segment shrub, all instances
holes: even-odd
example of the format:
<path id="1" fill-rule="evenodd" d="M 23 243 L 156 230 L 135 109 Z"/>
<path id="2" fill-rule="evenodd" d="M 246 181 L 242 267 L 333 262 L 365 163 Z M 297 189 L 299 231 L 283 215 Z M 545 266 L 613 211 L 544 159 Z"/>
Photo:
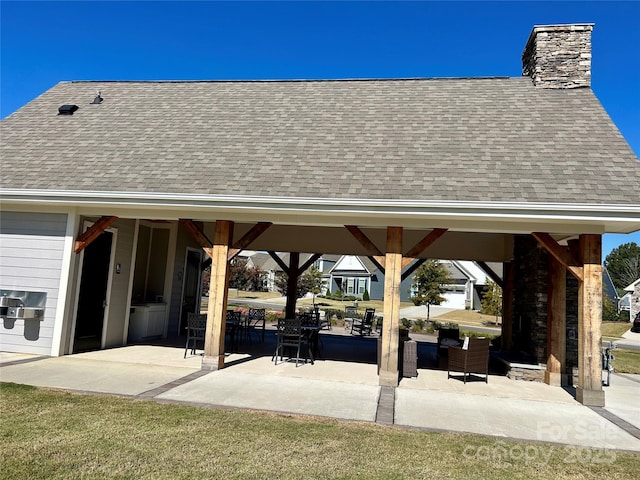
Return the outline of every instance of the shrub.
<path id="1" fill-rule="evenodd" d="M 279 319 L 284 318 L 284 312 L 280 311 L 268 311 L 265 316 L 266 322 L 272 323 L 276 323 Z"/>
<path id="2" fill-rule="evenodd" d="M 416 327 L 416 331 L 420 331 L 424 329 L 425 327 L 425 320 L 421 319 L 418 319 L 414 320 L 414 327 Z"/>
<path id="3" fill-rule="evenodd" d="M 365 289 L 363 294 L 362 296 L 362 300 L 364 301 L 368 301 L 370 300 L 370 296 L 368 291 Z"/>
<path id="4" fill-rule="evenodd" d="M 412 321 L 406 318 L 403 318 L 400 320 L 401 326 L 400 328 L 411 329 L 412 325 Z"/>

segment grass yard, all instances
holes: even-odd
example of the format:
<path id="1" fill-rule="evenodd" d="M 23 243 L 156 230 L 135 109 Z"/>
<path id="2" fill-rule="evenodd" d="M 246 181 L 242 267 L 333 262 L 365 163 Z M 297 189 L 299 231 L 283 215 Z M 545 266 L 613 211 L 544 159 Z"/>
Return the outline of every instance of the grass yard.
<path id="1" fill-rule="evenodd" d="M 441 322 L 448 322 L 467 325 L 492 326 L 500 325 L 501 320 L 500 316 L 496 325 L 496 317 L 492 315 L 487 315 L 471 310 L 455 310 L 453 311 L 447 312 L 434 318 L 434 320 Z"/>
<path id="2" fill-rule="evenodd" d="M 72 394 L 7 383 L 0 385 L 1 426 L 1 479 L 128 479 L 352 479 L 480 478 L 503 479 L 633 479 L 640 470 L 640 455 L 607 451 L 595 451 L 536 443 L 522 443 L 482 436 L 418 431 L 360 423 L 240 410 L 211 409 L 107 396 Z"/>
<path id="3" fill-rule="evenodd" d="M 616 349 L 613 352 L 614 359 L 612 363 L 616 373 L 640 374 L 640 351 L 636 350 Z"/>
<path id="4" fill-rule="evenodd" d="M 632 327 L 631 323 L 625 322 L 602 322 L 602 335 L 604 340 L 614 340 L 622 337 L 623 334 L 628 331 Z"/>

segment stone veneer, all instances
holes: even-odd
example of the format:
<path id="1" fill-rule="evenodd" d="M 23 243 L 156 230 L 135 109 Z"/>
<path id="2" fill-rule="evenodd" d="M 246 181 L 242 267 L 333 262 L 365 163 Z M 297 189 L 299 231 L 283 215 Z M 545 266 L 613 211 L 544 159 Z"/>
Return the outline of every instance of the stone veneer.
<path id="1" fill-rule="evenodd" d="M 635 285 L 634 290 L 631 294 L 630 303 L 630 321 L 633 321 L 638 312 L 640 312 L 640 283 Z"/>
<path id="2" fill-rule="evenodd" d="M 589 87 L 591 76 L 591 33 L 593 29 L 593 24 L 575 24 L 571 25 L 534 26 L 522 55 L 523 69 L 523 75 L 531 77 L 535 86 L 545 88 L 561 89 L 583 87 Z"/>
<path id="3" fill-rule="evenodd" d="M 520 365 L 514 369 L 512 378 L 543 381 L 547 357 L 547 333 L 548 267 L 549 255 L 532 236 L 518 235 L 515 239 L 514 249 L 515 267 L 513 320 L 512 327 L 512 351 L 508 352 L 511 358 L 517 358 L 520 363 L 529 364 L 533 367 L 539 366 L 541 370 Z M 566 303 L 566 367 L 564 373 L 571 373 L 578 364 L 578 281 L 567 272 Z"/>

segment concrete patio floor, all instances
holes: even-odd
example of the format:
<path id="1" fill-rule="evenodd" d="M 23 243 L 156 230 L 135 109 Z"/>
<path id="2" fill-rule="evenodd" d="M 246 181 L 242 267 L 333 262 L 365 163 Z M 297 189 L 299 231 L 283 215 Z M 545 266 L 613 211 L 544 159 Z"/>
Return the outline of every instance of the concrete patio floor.
<path id="1" fill-rule="evenodd" d="M 113 394 L 198 405 L 254 409 L 371 422 L 376 421 L 383 397 L 375 363 L 334 359 L 335 355 L 296 367 L 293 362 L 272 363 L 270 346 L 256 346 L 254 354 L 236 353 L 227 355 L 224 370 L 209 372 L 200 369 L 202 357 L 198 354 L 183 358 L 184 348 L 153 345 L 135 345 L 54 358 L 0 352 L 0 380 L 72 391 Z M 515 381 L 499 375 L 490 375 L 488 381 L 473 379 L 465 384 L 457 378 L 447 379 L 447 371 L 419 368 L 417 378 L 404 378 L 396 389 L 391 389 L 391 420 L 398 426 L 473 433 L 518 439 L 640 452 L 640 409 L 637 399 L 640 392 L 640 376 L 614 375 L 610 387 L 605 387 L 607 406 L 600 411 L 579 404 L 568 390 L 533 382 Z M 371 343 L 361 343 L 363 349 L 371 349 Z"/>

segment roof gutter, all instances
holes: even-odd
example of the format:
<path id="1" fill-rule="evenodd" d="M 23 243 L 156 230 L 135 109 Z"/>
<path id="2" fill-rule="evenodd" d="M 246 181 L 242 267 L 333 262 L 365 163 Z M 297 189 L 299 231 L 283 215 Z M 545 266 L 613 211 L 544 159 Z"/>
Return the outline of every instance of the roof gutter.
<path id="1" fill-rule="evenodd" d="M 255 214 L 260 218 L 276 215 L 304 215 L 309 224 L 316 224 L 313 217 L 353 217 L 394 219 L 399 227 L 402 219 L 415 218 L 474 220 L 507 222 L 544 221 L 610 225 L 614 233 L 628 233 L 640 230 L 640 205 L 578 204 L 511 202 L 430 201 L 412 200 L 362 199 L 340 199 L 297 197 L 273 197 L 160 193 L 33 190 L 19 189 L 0 189 L 0 199 L 3 209 L 11 205 L 38 205 L 104 209 L 106 207 L 120 211 L 133 210 L 155 212 L 190 212 L 193 218 L 226 218 L 230 214 Z"/>

